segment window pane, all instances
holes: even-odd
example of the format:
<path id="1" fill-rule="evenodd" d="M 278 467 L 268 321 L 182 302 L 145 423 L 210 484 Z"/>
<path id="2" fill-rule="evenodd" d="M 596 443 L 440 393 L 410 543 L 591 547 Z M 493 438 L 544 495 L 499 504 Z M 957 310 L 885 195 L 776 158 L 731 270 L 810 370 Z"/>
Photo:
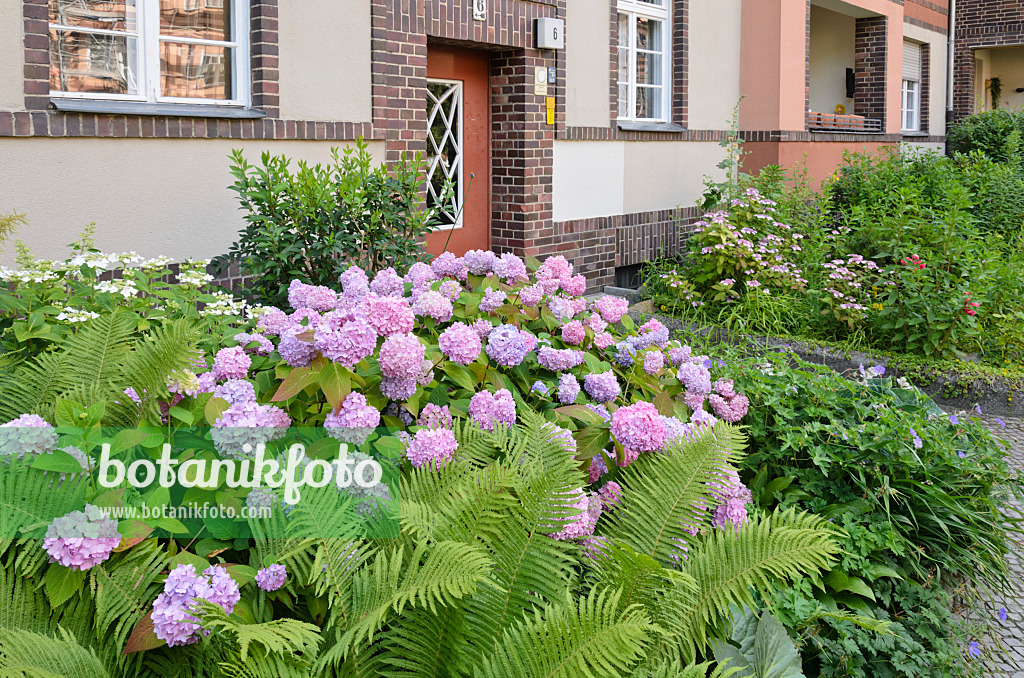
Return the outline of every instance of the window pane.
<path id="1" fill-rule="evenodd" d="M 645 84 L 662 85 L 662 62 L 660 54 L 638 53 L 637 57 L 636 78 L 637 84 Z"/>
<path id="2" fill-rule="evenodd" d="M 664 6 L 664 0 L 638 0 L 641 2 L 657 6 Z"/>
<path id="3" fill-rule="evenodd" d="M 167 42 L 161 42 L 161 95 L 169 97 L 220 99 L 231 99 L 233 95 L 232 91 L 231 48 L 220 46 L 198 45 Z"/>
<path id="4" fill-rule="evenodd" d="M 618 51 L 618 70 L 617 81 L 625 83 L 629 81 L 629 50 L 621 48 Z"/>
<path id="5" fill-rule="evenodd" d="M 50 87 L 53 91 L 122 94 L 135 94 L 137 87 L 133 71 L 136 46 L 136 38 L 50 29 Z"/>
<path id="6" fill-rule="evenodd" d="M 663 22 L 656 20 L 641 17 L 637 17 L 636 22 L 636 48 L 660 52 L 663 50 L 663 39 L 662 35 L 663 27 Z"/>
<path id="7" fill-rule="evenodd" d="M 661 119 L 661 100 L 662 92 L 660 88 L 638 86 L 636 89 L 636 118 L 650 118 Z"/>
<path id="8" fill-rule="evenodd" d="M 620 84 L 618 88 L 618 100 L 617 115 L 624 118 L 629 117 L 629 88 L 627 84 Z"/>
<path id="9" fill-rule="evenodd" d="M 167 36 L 231 41 L 230 18 L 230 0 L 160 0 L 160 33 Z"/>
<path id="10" fill-rule="evenodd" d="M 136 22 L 134 2 L 123 0 L 49 0 L 49 23 L 78 27 L 135 32 Z"/>
<path id="11" fill-rule="evenodd" d="M 618 29 L 618 46 L 621 48 L 629 48 L 629 16 L 625 14 L 619 14 L 618 17 L 619 22 Z"/>

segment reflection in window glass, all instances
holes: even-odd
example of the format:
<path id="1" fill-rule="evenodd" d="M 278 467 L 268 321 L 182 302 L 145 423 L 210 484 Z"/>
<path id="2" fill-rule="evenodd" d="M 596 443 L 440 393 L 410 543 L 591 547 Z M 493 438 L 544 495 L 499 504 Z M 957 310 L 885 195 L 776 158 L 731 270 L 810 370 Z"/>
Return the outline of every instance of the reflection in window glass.
<path id="1" fill-rule="evenodd" d="M 161 35 L 174 37 L 223 41 L 231 40 L 230 21 L 230 3 L 214 2 L 207 0 L 160 0 L 160 31 Z"/>
<path id="2" fill-rule="evenodd" d="M 135 8 L 133 3 L 126 4 L 125 0 L 49 0 L 49 11 L 50 23 L 71 27 L 118 31 L 134 32 L 136 28 Z"/>
<path id="3" fill-rule="evenodd" d="M 50 29 L 50 89 L 57 91 L 70 91 L 112 94 L 135 94 L 136 84 L 130 65 L 134 60 L 129 53 L 129 37 Z M 134 54 L 134 38 L 131 43 Z"/>
<path id="4" fill-rule="evenodd" d="M 216 99 L 232 99 L 230 76 L 230 49 L 217 45 L 202 45 L 168 42 L 161 42 L 161 94 L 166 97 Z"/>

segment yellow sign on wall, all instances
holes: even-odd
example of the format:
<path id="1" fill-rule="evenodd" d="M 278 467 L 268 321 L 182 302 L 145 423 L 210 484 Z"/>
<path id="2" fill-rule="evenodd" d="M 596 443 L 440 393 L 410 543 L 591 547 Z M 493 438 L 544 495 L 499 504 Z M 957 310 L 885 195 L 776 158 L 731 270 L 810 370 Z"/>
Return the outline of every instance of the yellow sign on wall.
<path id="1" fill-rule="evenodd" d="M 555 125 L 555 97 L 546 97 L 546 121 L 548 125 Z"/>

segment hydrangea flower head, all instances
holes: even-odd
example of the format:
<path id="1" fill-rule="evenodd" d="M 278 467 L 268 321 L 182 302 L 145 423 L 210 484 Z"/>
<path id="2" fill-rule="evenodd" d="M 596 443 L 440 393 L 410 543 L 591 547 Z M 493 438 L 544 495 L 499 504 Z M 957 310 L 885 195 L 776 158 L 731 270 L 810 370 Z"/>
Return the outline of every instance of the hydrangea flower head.
<path id="1" fill-rule="evenodd" d="M 540 284 L 537 284 L 522 288 L 519 293 L 519 301 L 526 307 L 534 307 L 542 300 L 545 293 L 544 290 Z"/>
<path id="2" fill-rule="evenodd" d="M 591 398 L 600 404 L 608 403 L 616 399 L 619 395 L 621 390 L 616 377 L 613 371 L 610 370 L 602 373 L 592 373 L 585 376 L 584 383 L 584 388 Z"/>
<path id="3" fill-rule="evenodd" d="M 453 312 L 453 306 L 451 301 L 439 292 L 432 290 L 426 290 L 417 296 L 411 307 L 416 316 L 424 316 L 433 318 L 439 322 L 446 322 L 451 319 Z"/>
<path id="4" fill-rule="evenodd" d="M 501 389 L 496 392 L 482 391 L 474 395 L 470 401 L 468 411 L 472 420 L 488 431 L 494 432 L 496 423 L 510 428 L 516 422 L 516 409 L 514 400 L 510 392 L 506 389 Z"/>
<path id="5" fill-rule="evenodd" d="M 314 334 L 314 341 L 303 340 L 299 335 L 308 336 L 309 328 L 298 325 L 292 325 L 281 332 L 278 352 L 285 363 L 292 367 L 304 367 L 308 366 L 317 353 L 317 348 Z M 326 346 L 326 333 L 319 333 L 321 338 L 321 345 Z"/>
<path id="6" fill-rule="evenodd" d="M 274 336 L 278 335 L 282 330 L 291 324 L 289 317 L 284 311 L 271 307 L 268 311 L 260 316 L 256 324 L 257 329 L 267 335 Z"/>
<path id="7" fill-rule="evenodd" d="M 418 337 L 412 334 L 391 335 L 384 341 L 379 354 L 379 360 L 382 374 L 386 377 L 399 379 L 414 380 L 419 376 L 421 367 L 425 356 L 425 348 Z"/>
<path id="8" fill-rule="evenodd" d="M 340 365 L 351 367 L 372 354 L 376 348 L 377 342 L 377 331 L 367 323 L 361 320 L 353 320 L 346 323 L 336 330 L 332 330 L 321 327 L 314 336 L 314 346 L 323 356 Z"/>
<path id="9" fill-rule="evenodd" d="M 653 452 L 664 448 L 667 433 L 659 412 L 655 406 L 647 402 L 639 402 L 632 405 L 619 408 L 612 416 L 611 433 L 624 448 L 641 452 Z"/>
<path id="10" fill-rule="evenodd" d="M 486 340 L 495 326 L 487 320 L 482 318 L 477 318 L 470 326 L 478 335 L 482 340 Z"/>
<path id="11" fill-rule="evenodd" d="M 382 297 L 391 296 L 404 296 L 404 282 L 401 276 L 398 275 L 394 268 L 388 267 L 378 272 L 370 284 L 370 290 L 375 294 Z"/>
<path id="12" fill-rule="evenodd" d="M 678 379 L 691 393 L 698 394 L 706 394 L 712 391 L 711 375 L 709 369 L 703 365 L 691 362 L 685 362 L 678 368 L 677 375 Z"/>
<path id="13" fill-rule="evenodd" d="M 298 309 L 306 306 L 306 296 L 313 287 L 304 283 L 297 279 L 290 280 L 288 291 L 288 301 L 290 306 L 294 309 Z"/>
<path id="14" fill-rule="evenodd" d="M 491 288 L 487 288 L 484 293 L 484 296 L 479 305 L 480 312 L 488 313 L 492 313 L 502 307 L 506 301 L 507 295 L 505 291 Z"/>
<path id="15" fill-rule="evenodd" d="M 255 582 L 260 589 L 267 592 L 275 591 L 281 588 L 285 583 L 287 579 L 287 571 L 285 565 L 275 563 L 257 571 L 255 578 Z"/>
<path id="16" fill-rule="evenodd" d="M 364 299 L 367 321 L 378 335 L 385 337 L 397 334 L 407 334 L 412 332 L 415 322 L 414 311 L 402 296 L 379 296 L 373 292 Z"/>
<path id="17" fill-rule="evenodd" d="M 394 377 L 384 376 L 380 384 L 380 390 L 382 395 L 390 400 L 397 401 L 405 401 L 412 397 L 417 388 L 417 380 L 414 378 Z"/>
<path id="18" fill-rule="evenodd" d="M 42 417 L 34 414 L 24 414 L 0 426 L 0 458 L 7 456 L 15 456 L 20 459 L 27 455 L 36 455 L 50 452 L 56 448 L 59 440 L 54 428 L 47 423 Z"/>
<path id="19" fill-rule="evenodd" d="M 689 360 L 693 350 L 688 346 L 670 348 L 668 352 L 669 360 L 673 366 L 678 367 Z"/>
<path id="20" fill-rule="evenodd" d="M 117 529 L 117 522 L 108 516 L 96 506 L 87 503 L 83 511 L 74 511 L 54 519 L 48 527 L 42 546 L 52 560 L 67 568 L 77 570 L 87 570 L 107 560 L 114 549 L 120 544 L 121 536 Z"/>
<path id="21" fill-rule="evenodd" d="M 601 332 L 596 335 L 594 341 L 594 346 L 601 350 L 607 349 L 607 348 L 615 343 L 614 337 L 609 332 Z"/>
<path id="22" fill-rule="evenodd" d="M 596 512 L 591 510 L 591 498 L 581 488 L 576 490 L 566 497 L 564 504 L 569 510 L 570 518 L 559 532 L 551 535 L 555 540 L 567 541 L 592 536 L 598 518 L 600 514 L 600 504 L 598 500 Z"/>
<path id="23" fill-rule="evenodd" d="M 457 301 L 462 294 L 463 288 L 461 284 L 454 280 L 444 280 L 438 287 L 438 292 L 447 299 L 452 302 Z"/>
<path id="24" fill-rule="evenodd" d="M 561 327 L 561 337 L 564 343 L 572 346 L 576 346 L 582 344 L 586 336 L 586 331 L 582 323 L 577 320 L 572 320 Z"/>
<path id="25" fill-rule="evenodd" d="M 544 346 L 537 353 L 538 362 L 547 369 L 554 372 L 562 372 L 571 369 L 580 365 L 584 362 L 585 355 L 583 351 L 568 349 L 555 349 L 549 346 Z"/>
<path id="26" fill-rule="evenodd" d="M 447 405 L 443 406 L 439 406 L 433 403 L 428 403 L 422 409 L 417 424 L 427 428 L 438 428 L 451 429 L 453 422 L 453 418 Z"/>
<path id="27" fill-rule="evenodd" d="M 568 262 L 564 256 L 559 255 L 547 257 L 538 269 L 535 276 L 539 280 L 548 280 L 552 279 L 557 280 L 570 277 L 573 272 L 573 268 L 572 264 Z"/>
<path id="28" fill-rule="evenodd" d="M 318 312 L 323 313 L 333 310 L 336 306 L 338 302 L 337 295 L 333 290 L 323 286 L 311 286 L 306 293 L 304 306 Z"/>
<path id="29" fill-rule="evenodd" d="M 616 344 L 615 360 L 620 366 L 627 367 L 632 366 L 635 361 L 636 349 L 629 341 L 623 341 Z"/>
<path id="30" fill-rule="evenodd" d="M 598 493 L 602 501 L 602 505 L 606 510 L 616 506 L 621 502 L 622 494 L 622 490 L 621 485 L 614 481 L 609 481 L 599 489 Z"/>
<path id="31" fill-rule="evenodd" d="M 274 350 L 274 346 L 272 342 L 261 334 L 255 333 L 239 333 L 232 338 L 248 353 L 254 353 L 265 356 L 270 355 Z M 254 343 L 258 345 L 254 347 L 248 346 Z"/>
<path id="32" fill-rule="evenodd" d="M 610 324 L 614 324 L 618 323 L 628 310 L 629 302 L 624 298 L 607 295 L 598 299 L 595 303 L 595 307 L 600 314 L 603 320 Z"/>
<path id="33" fill-rule="evenodd" d="M 465 280 L 467 277 L 468 270 L 462 258 L 456 257 L 452 252 L 444 252 L 433 260 L 430 265 L 433 272 L 437 278 L 449 278 Z"/>
<path id="34" fill-rule="evenodd" d="M 214 424 L 211 433 L 215 447 L 221 455 L 242 460 L 254 452 L 258 445 L 281 437 L 292 423 L 287 414 L 279 407 L 260 404 L 252 401 L 233 404 L 221 414 Z M 245 445 L 249 445 L 250 453 L 246 452 Z"/>
<path id="35" fill-rule="evenodd" d="M 502 325 L 491 330 L 487 340 L 486 351 L 487 355 L 501 366 L 508 367 L 513 367 L 521 363 L 528 352 L 528 345 L 518 328 L 512 325 Z"/>
<path id="36" fill-rule="evenodd" d="M 497 262 L 497 256 L 491 250 L 471 250 L 466 252 L 463 258 L 463 263 L 467 268 L 469 273 L 480 276 L 485 276 L 492 273 Z"/>
<path id="37" fill-rule="evenodd" d="M 655 350 L 653 351 L 649 351 L 644 354 L 643 367 L 644 372 L 652 376 L 660 373 L 664 366 L 664 354 L 660 351 Z"/>
<path id="38" fill-rule="evenodd" d="M 577 310 L 574 304 L 567 298 L 560 296 L 554 296 L 549 299 L 548 304 L 548 308 L 554 316 L 560 322 L 565 322 L 571 320 L 575 315 Z"/>
<path id="39" fill-rule="evenodd" d="M 341 441 L 356 445 L 363 444 L 376 427 L 380 424 L 380 412 L 375 408 L 369 405 L 364 395 L 357 392 L 351 392 L 346 397 L 337 413 L 328 414 L 324 424 L 331 436 Z"/>
<path id="40" fill-rule="evenodd" d="M 430 282 L 437 278 L 430 266 L 422 262 L 416 262 L 410 268 L 405 278 L 405 282 L 411 283 L 414 288 L 423 288 Z"/>
<path id="41" fill-rule="evenodd" d="M 220 606 L 229 615 L 241 597 L 238 586 L 222 566 L 212 566 L 203 571 L 202 575 L 197 574 L 192 564 L 180 564 L 169 573 L 164 585 L 164 590 L 154 601 L 152 619 L 156 636 L 171 646 L 196 643 L 201 635 L 208 635 L 208 631 L 204 631 L 194 614 L 195 600 L 203 599 Z"/>
<path id="42" fill-rule="evenodd" d="M 246 402 L 256 402 L 255 386 L 250 382 L 239 379 L 230 379 L 213 389 L 213 397 L 224 399 L 230 404 Z"/>
<path id="43" fill-rule="evenodd" d="M 587 285 L 586 277 L 583 275 L 578 275 L 574 276 L 566 276 L 560 279 L 560 286 L 565 293 L 571 296 L 577 297 L 581 296 L 585 293 Z"/>
<path id="44" fill-rule="evenodd" d="M 519 257 L 511 253 L 504 253 L 496 261 L 493 267 L 494 273 L 508 284 L 510 284 L 527 279 L 527 267 Z"/>
<path id="45" fill-rule="evenodd" d="M 566 405 L 574 403 L 578 396 L 581 390 L 580 384 L 575 376 L 569 373 L 565 373 L 559 376 L 558 399 L 561 404 Z"/>
<path id="46" fill-rule="evenodd" d="M 406 450 L 406 455 L 412 465 L 417 468 L 426 467 L 436 470 L 444 466 L 453 458 L 458 446 L 453 432 L 449 429 L 437 428 L 424 428 L 416 432 Z"/>
<path id="47" fill-rule="evenodd" d="M 482 346 L 481 338 L 478 333 L 469 326 L 461 322 L 456 322 L 442 332 L 438 340 L 438 346 L 447 358 L 463 365 L 469 365 L 479 357 Z"/>
<path id="48" fill-rule="evenodd" d="M 708 396 L 708 400 L 717 416 L 731 423 L 737 423 L 747 414 L 749 407 L 749 401 L 747 397 L 743 395 L 734 393 L 726 396 L 713 393 Z"/>
<path id="49" fill-rule="evenodd" d="M 218 380 L 231 379 L 245 379 L 251 366 L 251 358 L 247 355 L 242 347 L 237 346 L 220 349 L 216 355 L 212 371 L 214 378 Z"/>
<path id="50" fill-rule="evenodd" d="M 716 528 L 723 529 L 728 525 L 737 531 L 748 521 L 746 506 L 752 499 L 752 494 L 742 483 L 735 468 L 728 466 L 712 474 L 714 478 L 708 482 L 709 495 L 717 504 L 712 522 Z"/>

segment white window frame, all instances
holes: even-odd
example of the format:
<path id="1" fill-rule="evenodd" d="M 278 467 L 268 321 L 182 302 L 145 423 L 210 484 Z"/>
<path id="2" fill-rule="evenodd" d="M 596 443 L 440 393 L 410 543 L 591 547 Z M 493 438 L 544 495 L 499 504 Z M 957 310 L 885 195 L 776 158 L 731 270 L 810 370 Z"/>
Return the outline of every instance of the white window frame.
<path id="1" fill-rule="evenodd" d="M 453 196 L 455 203 L 455 221 L 450 224 L 441 224 L 434 226 L 433 231 L 441 231 L 458 230 L 463 228 L 463 214 L 465 206 L 464 168 L 465 164 L 464 110 L 465 84 L 463 80 L 428 78 L 426 83 L 447 85 L 456 91 L 456 105 L 457 127 L 456 140 L 459 151 L 457 170 L 457 186 Z M 434 156 L 433 161 L 428 168 L 427 175 L 427 193 L 434 193 L 429 181 L 438 168 L 440 161 L 440 156 Z M 439 205 L 435 204 L 434 208 L 440 212 L 445 211 Z M 430 136 L 429 109 L 428 116 L 427 132 Z M 428 140 L 428 158 L 430 149 Z M 440 196 L 434 195 L 435 200 Z"/>
<path id="2" fill-rule="evenodd" d="M 906 79 L 902 80 L 902 132 L 919 132 L 921 127 L 921 83 L 917 81 Z"/>
<path id="3" fill-rule="evenodd" d="M 160 34 L 159 0 L 136 0 L 135 50 L 130 47 L 132 32 L 100 29 L 49 23 L 49 30 L 55 29 L 86 33 L 129 37 L 128 58 L 134 60 L 134 69 L 128 73 L 135 76 L 138 94 L 123 94 L 51 90 L 50 96 L 56 98 L 155 103 L 198 104 L 209 106 L 249 107 L 251 103 L 250 32 L 249 0 L 225 0 L 231 4 L 231 40 L 225 41 L 164 35 Z M 231 75 L 233 99 L 213 99 L 197 97 L 170 97 L 161 95 L 160 49 L 163 42 L 222 47 L 233 52 Z"/>
<path id="4" fill-rule="evenodd" d="M 617 12 L 619 16 L 626 15 L 628 30 L 627 42 L 628 48 L 628 68 L 627 81 L 618 81 L 619 72 L 615 74 L 617 86 L 627 85 L 627 115 L 618 110 L 618 120 L 632 122 L 648 122 L 669 123 L 673 104 L 674 84 L 672 78 L 673 47 L 671 7 L 673 0 L 661 0 L 660 4 L 655 4 L 641 0 L 617 0 Z M 662 22 L 662 56 L 661 115 L 653 118 L 636 118 L 636 106 L 638 85 L 636 72 L 637 58 L 636 21 L 638 17 Z M 616 49 L 621 59 L 621 47 L 616 44 Z"/>

